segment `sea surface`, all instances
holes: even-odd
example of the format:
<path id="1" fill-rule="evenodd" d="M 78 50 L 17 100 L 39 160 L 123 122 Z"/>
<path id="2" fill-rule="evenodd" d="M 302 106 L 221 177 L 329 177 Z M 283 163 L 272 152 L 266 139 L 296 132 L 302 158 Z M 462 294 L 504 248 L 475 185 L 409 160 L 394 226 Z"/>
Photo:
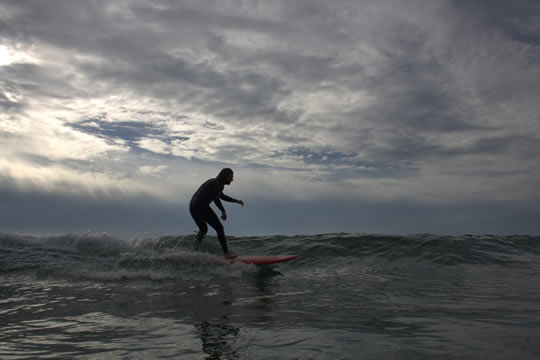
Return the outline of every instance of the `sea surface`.
<path id="1" fill-rule="evenodd" d="M 484 235 L 442 236 L 430 234 L 399 236 L 345 233 L 301 236 L 229 237 L 231 250 L 243 255 L 296 254 L 298 258 L 289 262 L 258 267 L 244 264 L 220 265 L 211 262 L 220 252 L 216 237 L 206 237 L 200 252 L 192 252 L 193 235 L 156 237 L 141 235 L 129 240 L 98 233 L 70 234 L 59 236 L 37 237 L 0 233 L 0 359 L 430 359 L 540 359 L 540 236 L 500 236 Z"/>

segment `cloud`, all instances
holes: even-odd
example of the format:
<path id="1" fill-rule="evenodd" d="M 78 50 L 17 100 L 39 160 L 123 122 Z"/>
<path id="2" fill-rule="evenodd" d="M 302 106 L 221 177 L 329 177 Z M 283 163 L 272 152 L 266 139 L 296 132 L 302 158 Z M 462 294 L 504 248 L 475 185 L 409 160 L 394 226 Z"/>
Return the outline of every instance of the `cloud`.
<path id="1" fill-rule="evenodd" d="M 168 166 L 167 165 L 153 166 L 147 165 L 149 166 L 141 166 L 139 169 L 141 173 L 148 175 L 159 177 L 162 172 L 168 168 Z"/>
<path id="2" fill-rule="evenodd" d="M 517 3 L 446 1 L 352 1 L 204 1 L 152 2 L 143 0 L 76 2 L 61 0 L 43 2 L 7 0 L 0 5 L 0 35 L 5 41 L 0 47 L 0 138 L 3 158 L 2 174 L 19 184 L 61 189 L 60 173 L 71 184 L 79 184 L 82 189 L 115 188 L 115 182 L 133 193 L 144 192 L 162 199 L 164 192 L 188 197 L 201 178 L 215 176 L 215 169 L 231 165 L 256 185 L 244 183 L 245 191 L 255 196 L 267 190 L 275 197 L 305 201 L 311 197 L 379 201 L 385 203 L 396 199 L 444 206 L 493 198 L 523 204 L 537 202 L 539 194 L 533 184 L 540 174 L 537 162 L 540 133 L 537 99 L 540 92 L 540 7 L 534 0 Z"/>
<path id="3" fill-rule="evenodd" d="M 17 191 L 35 191 L 54 194 L 63 194 L 82 199 L 103 198 L 108 199 L 113 198 L 120 199 L 126 196 L 136 194 L 144 194 L 165 199 L 166 195 L 156 189 L 126 178 L 121 178 L 98 171 L 92 171 L 90 167 L 84 164 L 85 170 L 77 169 L 74 165 L 70 167 L 52 162 L 45 161 L 39 166 L 36 157 L 29 162 L 18 161 L 14 164 L 7 160 L 1 160 L 0 165 L 0 176 L 2 188 Z"/>

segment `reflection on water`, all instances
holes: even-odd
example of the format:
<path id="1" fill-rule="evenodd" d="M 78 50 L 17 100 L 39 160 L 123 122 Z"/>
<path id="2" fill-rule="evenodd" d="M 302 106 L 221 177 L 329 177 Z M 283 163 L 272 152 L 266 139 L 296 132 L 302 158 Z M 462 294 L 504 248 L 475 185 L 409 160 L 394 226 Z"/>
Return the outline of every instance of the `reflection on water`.
<path id="1" fill-rule="evenodd" d="M 263 324 L 270 318 L 265 314 L 272 313 L 272 282 L 273 278 L 282 274 L 271 267 L 260 267 L 251 282 L 252 286 L 243 286 L 239 294 L 235 294 L 235 282 L 231 283 L 231 279 L 225 279 L 218 290 L 211 294 L 221 299 L 223 314 L 220 318 L 194 322 L 194 326 L 197 330 L 201 339 L 203 352 L 208 355 L 205 359 L 240 359 L 238 349 L 248 345 L 240 345 L 241 328 L 234 323 L 230 323 L 230 319 L 235 319 L 240 318 L 245 319 L 250 317 L 256 322 Z M 239 311 L 234 308 L 239 305 L 242 310 Z M 250 291 L 248 296 L 245 295 L 246 289 Z"/>
<path id="2" fill-rule="evenodd" d="M 205 321 L 193 324 L 199 332 L 202 342 L 202 350 L 208 355 L 207 359 L 238 359 L 239 357 L 238 352 L 235 350 L 237 338 L 239 334 L 240 330 L 239 328 L 226 323 L 216 323 Z"/>

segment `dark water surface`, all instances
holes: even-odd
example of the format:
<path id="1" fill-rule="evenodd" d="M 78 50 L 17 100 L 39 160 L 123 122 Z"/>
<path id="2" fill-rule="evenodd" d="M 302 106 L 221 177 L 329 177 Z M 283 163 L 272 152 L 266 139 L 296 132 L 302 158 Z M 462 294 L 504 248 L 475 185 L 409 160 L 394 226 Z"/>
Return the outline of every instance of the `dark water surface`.
<path id="1" fill-rule="evenodd" d="M 298 258 L 290 262 L 260 267 L 245 264 L 217 265 L 210 261 L 219 250 L 216 238 L 206 238 L 201 254 L 189 251 L 193 236 L 123 240 L 100 234 L 84 234 L 37 238 L 0 233 L 0 359 L 64 358 L 97 359 L 406 359 L 540 359 L 540 236 L 441 236 L 426 234 L 403 236 L 355 234 L 331 234 L 312 236 L 239 237 L 230 239 L 231 249 L 242 254 L 298 254 Z"/>

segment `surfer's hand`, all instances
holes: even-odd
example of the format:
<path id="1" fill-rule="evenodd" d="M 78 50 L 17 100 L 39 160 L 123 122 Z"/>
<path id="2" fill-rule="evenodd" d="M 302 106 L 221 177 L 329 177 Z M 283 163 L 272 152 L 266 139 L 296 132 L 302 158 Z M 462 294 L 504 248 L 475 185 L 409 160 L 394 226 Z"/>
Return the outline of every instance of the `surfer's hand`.
<path id="1" fill-rule="evenodd" d="M 241 200 L 239 200 L 235 201 L 243 207 L 244 206 L 244 202 Z"/>
<path id="2" fill-rule="evenodd" d="M 221 217 L 221 219 L 225 221 L 227 219 L 227 215 L 225 211 L 223 211 Z"/>

